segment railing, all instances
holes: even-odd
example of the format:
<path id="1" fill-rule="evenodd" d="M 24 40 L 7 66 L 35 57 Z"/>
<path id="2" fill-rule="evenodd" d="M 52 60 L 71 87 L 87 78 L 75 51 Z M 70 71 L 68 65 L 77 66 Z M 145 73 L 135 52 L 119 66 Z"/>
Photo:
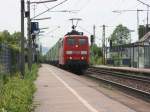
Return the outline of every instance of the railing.
<path id="1" fill-rule="evenodd" d="M 17 68 L 18 70 L 19 64 L 19 53 L 15 50 L 11 49 L 8 45 L 4 44 L 0 44 L 0 74 L 5 74 L 10 73 L 16 70 Z"/>

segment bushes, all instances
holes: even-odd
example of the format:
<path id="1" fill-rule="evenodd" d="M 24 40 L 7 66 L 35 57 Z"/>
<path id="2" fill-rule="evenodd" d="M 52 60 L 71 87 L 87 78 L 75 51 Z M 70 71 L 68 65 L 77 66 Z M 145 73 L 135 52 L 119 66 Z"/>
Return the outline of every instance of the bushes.
<path id="1" fill-rule="evenodd" d="M 33 94 L 35 91 L 36 90 L 35 87 L 34 83 L 33 83 L 37 76 L 37 73 L 38 69 L 37 65 L 33 65 L 32 70 L 31 72 L 30 72 L 26 70 L 26 74 L 24 79 L 23 80 L 19 78 L 19 73 L 16 74 L 16 75 L 9 78 L 8 79 L 8 80 L 4 85 L 2 88 L 0 95 L 0 112 L 30 112 L 32 108 L 31 107 L 32 102 Z"/>
<path id="2" fill-rule="evenodd" d="M 95 44 L 92 46 L 91 45 L 90 52 L 91 50 L 90 57 L 90 63 L 93 64 L 98 64 L 96 65 L 101 64 L 102 64 L 102 58 L 103 54 L 102 53 L 102 49 Z"/>

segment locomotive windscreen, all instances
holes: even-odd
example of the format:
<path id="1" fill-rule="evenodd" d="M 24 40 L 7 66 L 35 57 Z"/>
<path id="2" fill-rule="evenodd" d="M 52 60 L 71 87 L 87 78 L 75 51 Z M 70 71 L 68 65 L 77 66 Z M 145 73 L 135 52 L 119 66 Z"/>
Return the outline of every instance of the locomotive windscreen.
<path id="1" fill-rule="evenodd" d="M 79 45 L 86 45 L 87 43 L 87 39 L 79 39 Z"/>
<path id="2" fill-rule="evenodd" d="M 76 41 L 74 38 L 68 38 L 67 40 L 67 44 L 70 45 L 75 45 Z"/>

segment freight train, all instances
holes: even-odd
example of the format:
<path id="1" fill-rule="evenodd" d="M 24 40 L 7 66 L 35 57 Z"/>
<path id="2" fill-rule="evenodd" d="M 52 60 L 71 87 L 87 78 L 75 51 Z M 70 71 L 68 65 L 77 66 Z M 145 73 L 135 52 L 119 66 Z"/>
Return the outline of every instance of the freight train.
<path id="1" fill-rule="evenodd" d="M 68 33 L 62 38 L 50 49 L 46 55 L 47 62 L 49 62 L 51 64 L 64 68 L 80 73 L 81 73 L 88 68 L 89 64 L 89 57 L 90 53 L 89 48 L 89 41 L 87 36 L 84 36 L 82 32 L 79 32 L 73 29 L 72 31 Z"/>

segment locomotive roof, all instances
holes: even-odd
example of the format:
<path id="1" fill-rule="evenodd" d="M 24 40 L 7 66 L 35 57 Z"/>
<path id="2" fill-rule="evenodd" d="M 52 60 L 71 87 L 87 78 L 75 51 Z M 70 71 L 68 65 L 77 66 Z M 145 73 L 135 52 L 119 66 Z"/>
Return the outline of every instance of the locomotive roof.
<path id="1" fill-rule="evenodd" d="M 65 35 L 66 38 L 76 37 L 80 37 L 85 38 L 88 36 L 80 35 Z"/>
<path id="2" fill-rule="evenodd" d="M 71 30 L 73 31 L 67 33 L 65 36 L 70 35 L 83 35 L 83 32 L 79 32 L 75 30 Z"/>

